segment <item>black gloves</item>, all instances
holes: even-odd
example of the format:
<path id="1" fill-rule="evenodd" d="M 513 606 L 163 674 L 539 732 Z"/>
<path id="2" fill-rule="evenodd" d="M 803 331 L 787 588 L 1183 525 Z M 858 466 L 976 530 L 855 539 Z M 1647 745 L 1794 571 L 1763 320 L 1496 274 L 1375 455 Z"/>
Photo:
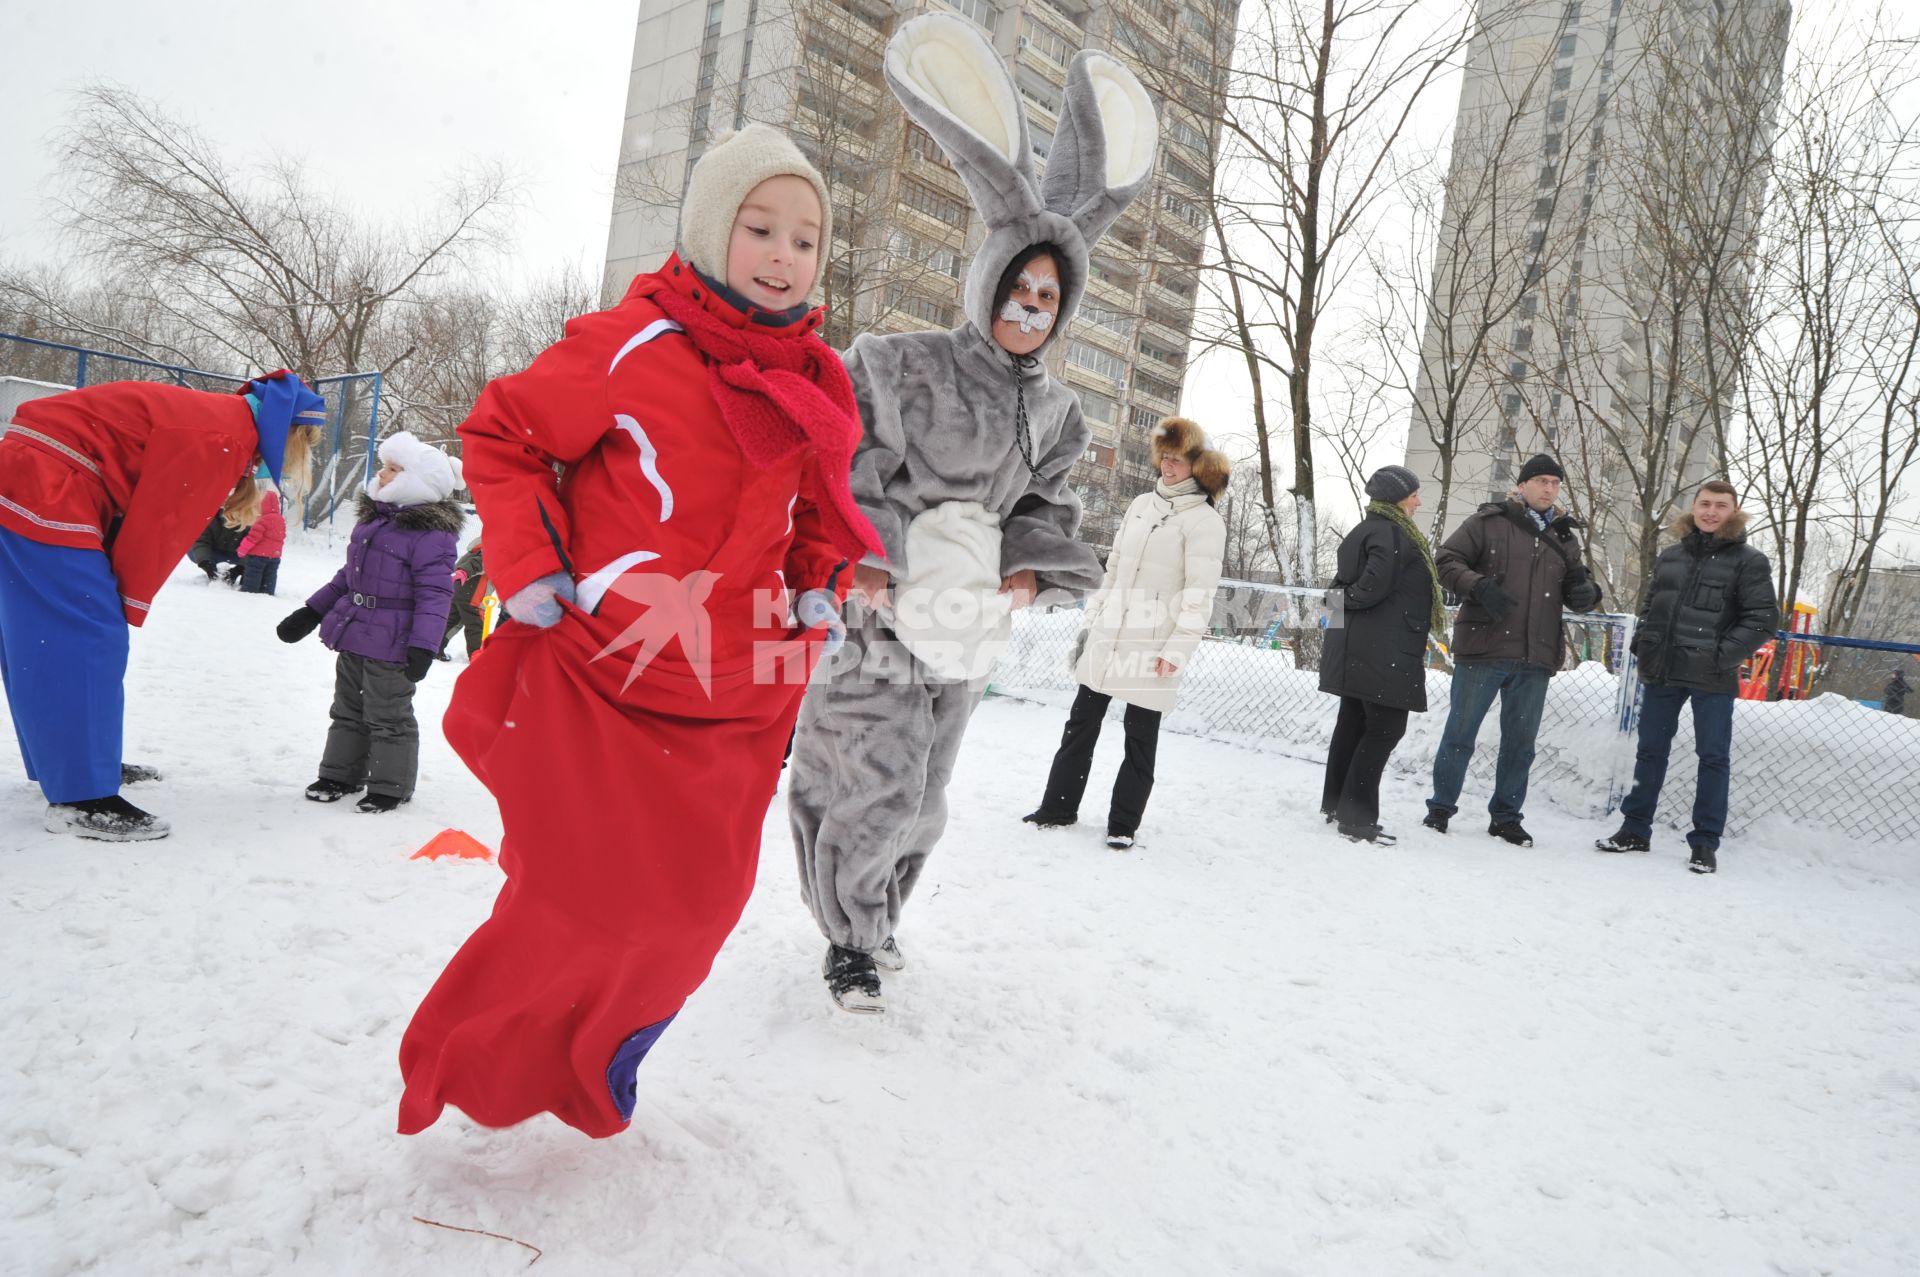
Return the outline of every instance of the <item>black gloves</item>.
<path id="1" fill-rule="evenodd" d="M 413 683 L 419 683 L 425 676 L 435 659 L 435 653 L 432 649 L 424 647 L 408 647 L 404 669 L 407 677 Z"/>
<path id="2" fill-rule="evenodd" d="M 322 618 L 317 612 L 303 605 L 285 618 L 276 628 L 276 632 L 281 641 L 288 643 L 296 643 L 314 631 L 319 625 Z"/>
<path id="3" fill-rule="evenodd" d="M 1496 621 L 1502 620 L 1513 608 L 1516 601 L 1502 590 L 1499 584 L 1491 577 L 1482 576 L 1472 588 L 1471 597 Z"/>
<path id="4" fill-rule="evenodd" d="M 1563 603 L 1568 610 L 1578 613 L 1590 612 L 1598 606 L 1603 592 L 1584 566 L 1575 566 L 1568 571 L 1563 581 Z"/>
<path id="5" fill-rule="evenodd" d="M 218 568 L 215 562 L 211 560 L 207 560 L 197 564 L 210 582 L 218 580 Z"/>

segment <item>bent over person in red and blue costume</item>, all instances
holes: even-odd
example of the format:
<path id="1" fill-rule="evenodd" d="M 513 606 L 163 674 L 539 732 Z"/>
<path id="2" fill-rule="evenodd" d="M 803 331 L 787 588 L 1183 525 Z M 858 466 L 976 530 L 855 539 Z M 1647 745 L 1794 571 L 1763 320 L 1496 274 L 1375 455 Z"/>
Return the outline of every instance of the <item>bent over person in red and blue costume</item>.
<path id="1" fill-rule="evenodd" d="M 880 546 L 849 492 L 848 469 L 860 432 L 851 384 L 838 358 L 815 334 L 823 313 L 805 305 L 829 231 L 825 186 L 795 147 L 776 130 L 756 125 L 709 149 L 689 179 L 678 256 L 634 282 L 617 308 L 578 319 L 527 371 L 491 382 L 461 429 L 467 480 L 485 528 L 489 575 L 509 615 L 458 681 L 444 724 L 449 742 L 500 803 L 504 884 L 489 917 L 458 951 L 415 1013 L 401 1044 L 400 1132 L 422 1131 L 451 1103 L 485 1126 L 510 1126 L 545 1111 L 595 1138 L 619 1133 L 632 1118 L 639 1062 L 705 975 L 752 891 L 763 824 L 810 668 L 845 636 L 837 605 L 855 562 Z"/>
<path id="2" fill-rule="evenodd" d="M 127 841 L 165 837 L 170 827 L 120 796 L 123 779 L 145 779 L 146 769 L 124 768 L 121 756 L 129 628 L 144 624 L 156 593 L 216 511 L 258 510 L 258 492 L 249 472 L 261 460 L 277 482 L 288 465 L 297 471 L 325 419 L 325 401 L 291 373 L 278 371 L 250 382 L 233 395 L 144 382 L 107 383 L 23 403 L 0 441 L 0 670 L 27 773 L 44 790 L 47 829 L 100 840 Z"/>

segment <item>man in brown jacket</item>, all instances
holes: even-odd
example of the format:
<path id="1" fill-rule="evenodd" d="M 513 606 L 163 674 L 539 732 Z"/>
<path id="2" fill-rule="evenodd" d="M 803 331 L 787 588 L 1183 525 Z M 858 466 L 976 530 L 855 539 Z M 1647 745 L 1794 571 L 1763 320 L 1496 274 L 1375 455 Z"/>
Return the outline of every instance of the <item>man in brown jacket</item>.
<path id="1" fill-rule="evenodd" d="M 1434 766 L 1434 789 L 1423 824 L 1444 834 L 1457 805 L 1479 728 L 1497 694 L 1501 704 L 1500 741 L 1488 834 L 1520 847 L 1533 843 L 1520 821 L 1549 679 L 1560 668 L 1563 655 L 1562 608 L 1584 613 L 1599 605 L 1601 591 L 1586 567 L 1574 531 L 1583 524 L 1555 508 L 1565 474 L 1554 458 L 1540 453 L 1523 464 L 1513 499 L 1481 505 L 1444 543 L 1434 559 L 1441 584 L 1462 599 L 1454 627 L 1454 671 L 1449 712 Z"/>

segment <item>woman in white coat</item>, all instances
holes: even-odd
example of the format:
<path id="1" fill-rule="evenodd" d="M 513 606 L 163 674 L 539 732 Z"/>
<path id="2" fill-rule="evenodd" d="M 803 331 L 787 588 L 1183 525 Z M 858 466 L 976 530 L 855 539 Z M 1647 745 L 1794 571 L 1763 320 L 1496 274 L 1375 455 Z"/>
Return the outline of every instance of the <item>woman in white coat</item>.
<path id="1" fill-rule="evenodd" d="M 1131 848 L 1153 784 L 1160 720 L 1176 703 L 1183 669 L 1208 628 L 1225 549 L 1225 525 L 1213 503 L 1226 488 L 1231 466 L 1224 455 L 1208 447 L 1203 431 L 1189 419 L 1168 417 L 1153 432 L 1152 453 L 1161 481 L 1133 501 L 1116 537 L 1101 589 L 1088 601 L 1086 621 L 1074 647 L 1073 668 L 1079 686 L 1040 807 L 1022 819 L 1044 829 L 1075 824 L 1105 712 L 1113 698 L 1125 702 L 1125 757 L 1111 797 L 1106 844 L 1117 849 Z"/>

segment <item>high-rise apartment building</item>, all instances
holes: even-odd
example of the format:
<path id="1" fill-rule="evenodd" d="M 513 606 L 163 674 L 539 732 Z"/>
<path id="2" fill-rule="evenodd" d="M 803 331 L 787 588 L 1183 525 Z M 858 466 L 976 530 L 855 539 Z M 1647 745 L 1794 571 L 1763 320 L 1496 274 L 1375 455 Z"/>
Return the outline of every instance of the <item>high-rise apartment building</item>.
<path id="1" fill-rule="evenodd" d="M 753 120 L 786 127 L 826 176 L 834 199 L 835 242 L 824 256 L 830 343 L 844 348 L 857 333 L 952 327 L 961 321 L 960 290 L 972 252 L 986 234 L 956 176 L 930 137 L 907 120 L 881 78 L 884 45 L 899 22 L 934 8 L 950 9 L 978 25 L 1006 57 L 1028 111 L 1037 169 L 1044 170 L 1070 60 L 1079 48 L 1101 48 L 1138 72 L 1162 113 L 1155 181 L 1097 245 L 1078 315 L 1048 356 L 1052 370 L 1078 392 L 1094 438 L 1071 480 L 1087 506 L 1081 537 L 1104 548 L 1131 498 L 1152 485 L 1147 434 L 1159 419 L 1177 410 L 1184 380 L 1205 233 L 1217 120 L 1239 0 L 958 0 L 645 0 L 635 44 L 621 171 L 609 240 L 606 286 L 614 294 L 671 250 L 685 174 L 716 134 Z"/>
<path id="2" fill-rule="evenodd" d="M 1448 534 L 1483 501 L 1505 497 L 1523 459 L 1544 450 L 1562 459 L 1574 510 L 1590 522 L 1594 559 L 1616 602 L 1629 604 L 1670 507 L 1703 477 L 1723 471 L 1739 333 L 1749 314 L 1746 288 L 1791 12 L 1789 0 L 1481 0 L 1482 24 L 1465 74 L 1427 305 L 1406 464 L 1424 479 L 1429 511 Z"/>

